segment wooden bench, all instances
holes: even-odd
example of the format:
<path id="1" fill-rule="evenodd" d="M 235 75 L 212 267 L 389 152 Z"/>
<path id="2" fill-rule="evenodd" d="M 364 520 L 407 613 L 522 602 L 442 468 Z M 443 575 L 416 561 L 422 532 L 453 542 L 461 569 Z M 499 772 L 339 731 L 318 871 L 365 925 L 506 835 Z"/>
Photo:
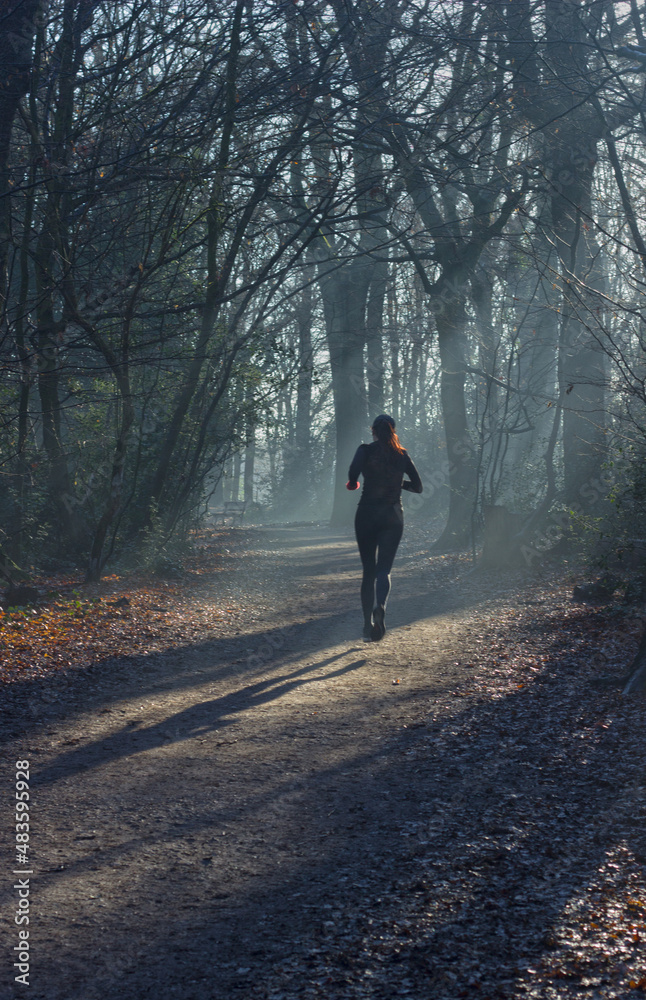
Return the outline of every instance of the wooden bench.
<path id="1" fill-rule="evenodd" d="M 224 503 L 223 507 L 213 511 L 211 515 L 214 524 L 224 524 L 228 521 L 234 524 L 242 522 L 247 505 L 247 501 L 235 501 L 231 500 Z"/>

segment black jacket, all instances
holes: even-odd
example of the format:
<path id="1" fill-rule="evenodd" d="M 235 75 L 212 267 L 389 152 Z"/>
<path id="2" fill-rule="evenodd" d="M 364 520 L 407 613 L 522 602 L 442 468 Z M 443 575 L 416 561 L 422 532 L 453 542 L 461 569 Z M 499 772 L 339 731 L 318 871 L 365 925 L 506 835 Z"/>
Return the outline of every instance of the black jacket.
<path id="1" fill-rule="evenodd" d="M 359 474 L 363 475 L 364 481 L 360 504 L 374 504 L 394 505 L 400 503 L 402 488 L 415 493 L 421 493 L 423 488 L 419 475 L 407 452 L 399 453 L 377 441 L 370 444 L 361 444 L 356 452 L 349 469 L 349 482 L 357 483 Z M 408 475 L 409 481 L 403 481 L 404 475 Z"/>

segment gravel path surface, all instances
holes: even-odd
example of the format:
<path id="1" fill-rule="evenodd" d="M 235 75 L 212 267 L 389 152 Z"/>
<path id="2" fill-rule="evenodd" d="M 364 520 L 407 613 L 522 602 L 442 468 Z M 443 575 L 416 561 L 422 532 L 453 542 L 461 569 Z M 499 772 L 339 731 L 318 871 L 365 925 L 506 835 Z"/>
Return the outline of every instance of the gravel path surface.
<path id="1" fill-rule="evenodd" d="M 14 917 L 17 890 L 5 879 L 2 912 L 5 963 L 0 998 L 29 995 L 35 1000 L 246 999 L 260 1000 L 390 998 L 620 998 L 644 995 L 646 980 L 641 942 L 646 933 L 644 703 L 588 688 L 585 672 L 554 652 L 564 591 L 549 580 L 486 582 L 429 561 L 404 546 L 395 571 L 386 638 L 380 643 L 361 642 L 357 559 L 353 538 L 312 527 L 260 528 L 231 588 L 250 608 L 249 625 L 237 622 L 210 639 L 75 678 L 71 684 L 13 704 L 13 720 L 5 725 L 4 816 L 10 830 L 15 760 L 31 761 L 30 987 L 12 983 L 10 950 L 18 940 Z M 540 610 L 542 624 L 534 646 L 552 656 L 525 658 L 523 672 L 505 670 L 506 646 L 526 640 Z M 496 669 L 475 654 L 482 645 L 500 650 Z M 14 854 L 2 853 L 6 872 L 14 870 Z"/>

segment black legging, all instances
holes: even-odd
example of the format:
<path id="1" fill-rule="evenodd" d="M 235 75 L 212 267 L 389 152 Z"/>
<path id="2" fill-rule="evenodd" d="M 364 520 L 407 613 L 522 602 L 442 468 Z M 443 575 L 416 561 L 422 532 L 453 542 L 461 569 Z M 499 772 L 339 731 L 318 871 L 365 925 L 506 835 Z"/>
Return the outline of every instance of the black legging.
<path id="1" fill-rule="evenodd" d="M 361 599 L 365 625 L 369 628 L 374 604 L 385 607 L 390 588 L 390 573 L 403 530 L 403 511 L 400 505 L 381 504 L 361 505 L 357 507 L 355 518 L 355 532 L 363 568 L 363 575 L 361 587 Z"/>

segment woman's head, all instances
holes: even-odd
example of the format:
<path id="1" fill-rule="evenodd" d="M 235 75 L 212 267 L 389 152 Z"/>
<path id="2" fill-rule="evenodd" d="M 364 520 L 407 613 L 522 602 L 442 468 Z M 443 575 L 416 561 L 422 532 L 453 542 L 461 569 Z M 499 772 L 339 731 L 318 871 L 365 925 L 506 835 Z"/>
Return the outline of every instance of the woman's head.
<path id="1" fill-rule="evenodd" d="M 391 415 L 384 414 L 379 414 L 373 421 L 371 429 L 377 441 L 396 452 L 403 453 L 403 449 L 395 432 L 395 422 Z"/>

